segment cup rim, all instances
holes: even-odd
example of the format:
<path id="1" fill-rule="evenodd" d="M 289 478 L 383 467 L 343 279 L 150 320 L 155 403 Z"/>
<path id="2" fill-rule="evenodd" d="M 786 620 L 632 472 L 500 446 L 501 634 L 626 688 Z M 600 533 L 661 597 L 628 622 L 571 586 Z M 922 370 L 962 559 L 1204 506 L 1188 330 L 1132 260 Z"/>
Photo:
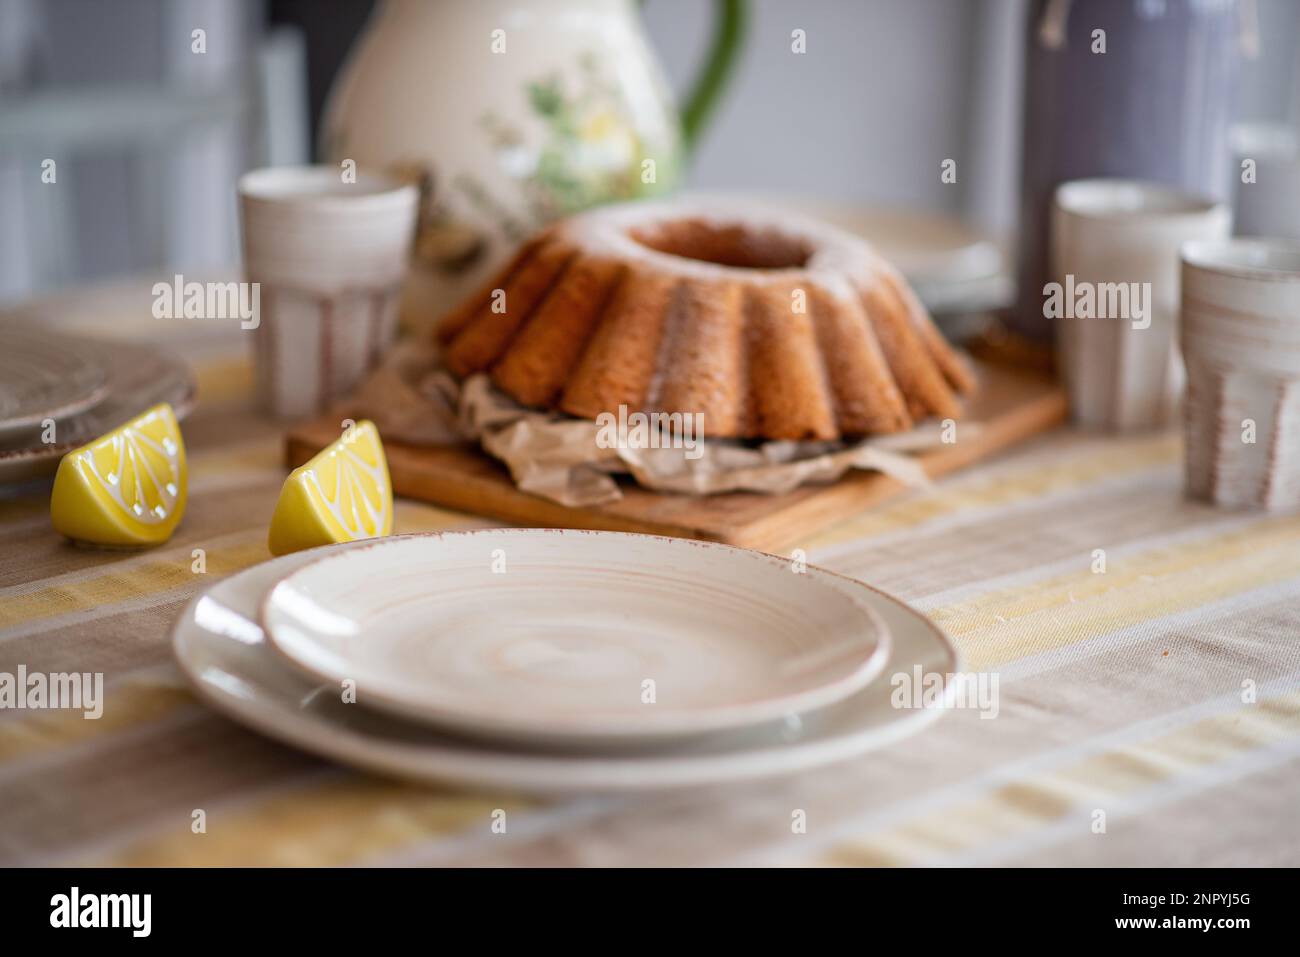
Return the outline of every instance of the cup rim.
<path id="1" fill-rule="evenodd" d="M 236 185 L 238 195 L 244 200 L 284 206 L 347 209 L 354 209 L 363 206 L 404 206 L 418 198 L 418 187 L 384 174 L 357 170 L 355 183 L 343 183 L 339 169 L 327 164 L 260 167 L 239 175 Z"/>
<path id="2" fill-rule="evenodd" d="M 1059 184 L 1053 192 L 1053 205 L 1064 213 L 1092 220 L 1131 221 L 1141 220 L 1174 221 L 1185 218 L 1197 218 L 1212 214 L 1229 215 L 1226 203 L 1158 182 L 1128 178 L 1092 177 L 1067 181 Z M 1127 197 L 1127 201 L 1115 201 L 1116 196 Z"/>
<path id="3" fill-rule="evenodd" d="M 1223 240 L 1189 240 L 1180 246 L 1180 259 L 1185 266 L 1213 273 L 1252 279 L 1300 282 L 1300 241 L 1278 238 L 1237 237 Z M 1266 261 L 1270 258 L 1283 258 L 1284 264 L 1273 264 Z"/>

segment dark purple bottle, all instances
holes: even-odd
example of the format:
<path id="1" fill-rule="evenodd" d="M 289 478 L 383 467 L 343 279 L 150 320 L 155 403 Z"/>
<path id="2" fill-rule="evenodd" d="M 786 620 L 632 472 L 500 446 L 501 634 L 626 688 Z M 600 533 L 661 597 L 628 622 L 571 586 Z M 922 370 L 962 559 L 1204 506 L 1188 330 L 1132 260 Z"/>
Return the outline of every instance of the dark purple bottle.
<path id="1" fill-rule="evenodd" d="M 1036 0 L 1031 4 L 1027 33 L 1017 301 L 1010 323 L 1015 330 L 1041 343 L 1053 340 L 1053 322 L 1043 316 L 1043 285 L 1050 280 L 1049 222 L 1053 191 L 1061 182 L 1084 177 L 1111 176 L 1157 181 L 1226 202 L 1231 196 L 1232 159 L 1228 136 L 1243 38 L 1253 26 L 1248 16 L 1253 0 Z"/>

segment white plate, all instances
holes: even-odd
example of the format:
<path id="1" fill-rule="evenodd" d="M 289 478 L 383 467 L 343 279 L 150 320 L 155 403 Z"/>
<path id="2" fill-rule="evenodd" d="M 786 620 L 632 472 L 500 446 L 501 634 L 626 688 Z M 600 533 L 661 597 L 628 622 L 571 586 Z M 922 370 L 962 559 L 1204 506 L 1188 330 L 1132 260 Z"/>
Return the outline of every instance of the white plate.
<path id="1" fill-rule="evenodd" d="M 845 760 L 911 735 L 943 714 L 941 708 L 895 708 L 890 680 L 876 681 L 838 703 L 809 715 L 735 732 L 725 732 L 650 751 L 619 754 L 542 752 L 526 748 L 475 743 L 341 701 L 338 687 L 317 685 L 286 664 L 269 646 L 255 616 L 267 590 L 284 577 L 322 554 L 310 551 L 279 558 L 223 580 L 190 603 L 174 629 L 173 646 L 177 663 L 200 697 L 221 713 L 288 745 L 367 770 L 422 781 L 547 793 L 630 791 L 685 787 L 774 776 Z M 882 676 L 923 674 L 948 676 L 960 671 L 955 648 L 934 624 L 898 600 L 850 579 L 835 577 L 841 589 L 868 602 L 885 623 L 893 642 Z"/>
<path id="2" fill-rule="evenodd" d="M 771 205 L 782 206 L 803 214 L 815 216 L 866 239 L 903 274 L 925 306 L 942 324 L 948 315 L 994 310 L 1009 304 L 1014 296 L 1014 286 L 1001 245 L 993 235 L 977 230 L 955 218 L 912 211 L 848 204 L 789 194 L 769 194 L 761 198 Z"/>
<path id="3" fill-rule="evenodd" d="M 601 531 L 497 528 L 464 532 L 391 537 L 323 556 L 279 582 L 266 596 L 260 619 L 274 648 L 312 677 L 326 683 L 353 682 L 361 704 L 468 733 L 549 743 L 682 736 L 745 726 L 827 706 L 866 685 L 884 664 L 889 639 L 880 618 L 859 597 L 844 592 L 820 569 L 797 570 L 791 560 L 715 543 Z"/>

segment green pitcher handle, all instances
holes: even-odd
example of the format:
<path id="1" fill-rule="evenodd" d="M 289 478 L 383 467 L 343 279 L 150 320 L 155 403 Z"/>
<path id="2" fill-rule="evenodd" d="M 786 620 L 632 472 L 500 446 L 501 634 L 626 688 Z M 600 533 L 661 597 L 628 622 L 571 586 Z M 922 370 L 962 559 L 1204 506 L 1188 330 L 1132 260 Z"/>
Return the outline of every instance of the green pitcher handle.
<path id="1" fill-rule="evenodd" d="M 680 110 L 684 152 L 688 155 L 692 153 L 700 136 L 717 105 L 734 70 L 747 28 L 749 8 L 747 0 L 715 0 L 714 31 L 709 51 Z"/>

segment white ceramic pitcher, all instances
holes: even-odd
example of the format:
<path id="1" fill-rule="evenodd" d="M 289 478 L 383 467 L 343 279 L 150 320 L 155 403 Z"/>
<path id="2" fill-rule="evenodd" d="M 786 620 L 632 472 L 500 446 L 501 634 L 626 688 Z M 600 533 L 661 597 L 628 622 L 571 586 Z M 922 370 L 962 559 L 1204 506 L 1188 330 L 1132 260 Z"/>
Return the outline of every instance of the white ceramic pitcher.
<path id="1" fill-rule="evenodd" d="M 670 101 L 667 85 L 648 44 L 633 0 L 476 0 L 472 3 L 388 0 L 377 11 L 340 74 L 326 110 L 321 153 L 328 163 L 356 162 L 358 168 L 398 175 L 421 186 L 420 219 L 403 315 L 407 325 L 426 325 L 481 283 L 524 238 L 549 221 L 588 206 L 666 192 L 677 184 L 684 155 L 715 102 L 737 51 L 745 17 L 743 0 L 718 0 L 718 28 L 708 60 L 679 118 Z"/>

